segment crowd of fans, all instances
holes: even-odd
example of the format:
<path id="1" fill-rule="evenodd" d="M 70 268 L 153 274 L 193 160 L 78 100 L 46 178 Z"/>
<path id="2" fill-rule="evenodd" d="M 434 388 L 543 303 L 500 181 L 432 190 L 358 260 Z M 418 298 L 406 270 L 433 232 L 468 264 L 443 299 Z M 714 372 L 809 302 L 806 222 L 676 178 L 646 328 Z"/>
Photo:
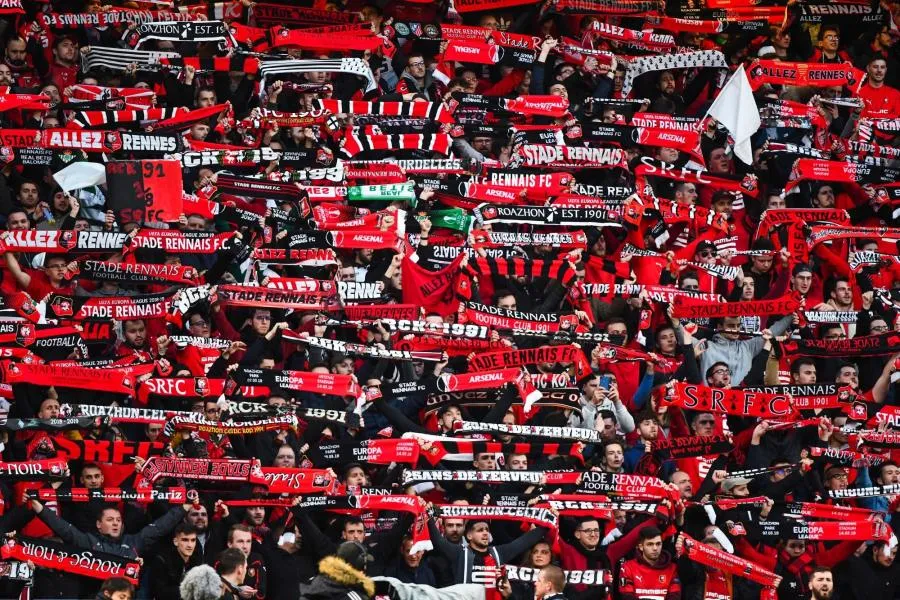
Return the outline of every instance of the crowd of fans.
<path id="1" fill-rule="evenodd" d="M 889 600 L 900 596 L 894 514 L 900 498 L 900 408 L 900 192 L 899 2 L 836 1 L 666 3 L 650 0 L 420 0 L 181 4 L 181 0 L 0 0 L 0 250 L 0 417 L 1 597 L 14 598 L 315 600 L 389 598 Z"/>

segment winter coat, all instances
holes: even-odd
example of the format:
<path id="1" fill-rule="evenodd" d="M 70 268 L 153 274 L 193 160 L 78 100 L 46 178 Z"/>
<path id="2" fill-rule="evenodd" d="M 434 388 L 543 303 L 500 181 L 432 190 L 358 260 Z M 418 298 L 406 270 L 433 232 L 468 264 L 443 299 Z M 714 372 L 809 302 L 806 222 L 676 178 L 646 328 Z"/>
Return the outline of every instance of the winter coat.
<path id="1" fill-rule="evenodd" d="M 329 556 L 322 559 L 319 563 L 319 574 L 308 583 L 300 585 L 300 600 L 369 600 L 375 596 L 375 583 L 361 571 L 354 568 L 341 558 L 334 556 Z"/>

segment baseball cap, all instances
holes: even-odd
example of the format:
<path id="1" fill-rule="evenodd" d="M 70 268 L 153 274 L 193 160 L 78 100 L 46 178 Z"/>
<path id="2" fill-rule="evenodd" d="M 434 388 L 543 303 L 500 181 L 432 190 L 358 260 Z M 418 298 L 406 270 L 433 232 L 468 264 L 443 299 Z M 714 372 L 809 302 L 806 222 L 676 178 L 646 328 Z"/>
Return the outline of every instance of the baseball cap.
<path id="1" fill-rule="evenodd" d="M 736 487 L 742 485 L 748 485 L 752 480 L 748 478 L 742 477 L 726 478 L 722 484 L 722 489 L 726 492 L 730 492 Z"/>

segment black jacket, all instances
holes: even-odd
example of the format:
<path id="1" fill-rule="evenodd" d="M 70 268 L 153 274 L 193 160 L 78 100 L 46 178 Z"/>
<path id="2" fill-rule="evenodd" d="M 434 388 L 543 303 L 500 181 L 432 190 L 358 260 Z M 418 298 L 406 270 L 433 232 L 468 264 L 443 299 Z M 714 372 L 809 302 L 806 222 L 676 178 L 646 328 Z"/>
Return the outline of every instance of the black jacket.
<path id="1" fill-rule="evenodd" d="M 374 597 L 375 589 L 374 582 L 362 572 L 352 567 L 344 560 L 335 556 L 329 556 L 319 562 L 319 574 L 308 583 L 300 585 L 300 600 L 369 600 Z"/>
<path id="2" fill-rule="evenodd" d="M 117 539 L 95 533 L 87 533 L 80 530 L 58 516 L 51 510 L 42 510 L 38 516 L 57 535 L 66 543 L 78 548 L 100 551 L 128 558 L 136 558 L 147 548 L 170 533 L 180 521 L 184 519 L 186 513 L 183 507 L 178 506 L 173 508 L 163 516 L 152 523 L 136 534 L 126 534 Z"/>
<path id="3" fill-rule="evenodd" d="M 182 559 L 174 545 L 166 547 L 152 557 L 149 562 L 150 576 L 150 586 L 151 598 L 158 600 L 173 600 L 180 599 L 179 587 L 184 574 L 193 567 L 203 564 L 203 554 L 198 544 L 194 552 L 187 562 Z"/>

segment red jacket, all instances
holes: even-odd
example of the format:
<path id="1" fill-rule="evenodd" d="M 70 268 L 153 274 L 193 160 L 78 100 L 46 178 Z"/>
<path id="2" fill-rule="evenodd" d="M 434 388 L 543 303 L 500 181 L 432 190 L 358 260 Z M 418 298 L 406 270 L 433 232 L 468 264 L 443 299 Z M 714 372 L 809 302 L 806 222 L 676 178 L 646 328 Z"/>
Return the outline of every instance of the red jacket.
<path id="1" fill-rule="evenodd" d="M 624 600 L 635 600 L 639 598 L 649 600 L 675 600 L 681 598 L 681 584 L 678 577 L 676 565 L 672 561 L 668 553 L 662 552 L 657 565 L 650 565 L 641 557 L 626 561 L 621 568 L 619 580 L 619 595 Z"/>

